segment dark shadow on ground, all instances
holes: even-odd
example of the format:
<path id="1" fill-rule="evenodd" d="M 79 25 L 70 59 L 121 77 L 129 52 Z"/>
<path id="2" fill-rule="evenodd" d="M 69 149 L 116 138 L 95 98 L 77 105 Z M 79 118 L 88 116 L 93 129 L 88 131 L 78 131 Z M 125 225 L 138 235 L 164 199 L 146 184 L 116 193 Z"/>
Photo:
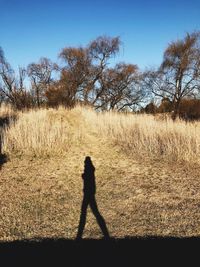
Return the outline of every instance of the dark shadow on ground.
<path id="1" fill-rule="evenodd" d="M 17 120 L 17 116 L 15 115 L 9 115 L 11 116 L 8 115 L 6 116 L 0 117 L 0 127 L 2 127 L 2 128 L 10 125 L 11 122 L 15 122 Z"/>
<path id="2" fill-rule="evenodd" d="M 2 142 L 3 137 L 2 136 L 2 132 L 3 128 L 8 127 L 10 125 L 11 121 L 16 121 L 17 117 L 15 116 L 6 116 L 4 117 L 0 117 L 0 170 L 1 170 L 2 165 L 7 162 L 8 158 L 7 158 L 6 154 L 2 153 L 2 144 L 3 140 Z"/>
<path id="3" fill-rule="evenodd" d="M 64 239 L 47 239 L 27 240 L 10 242 L 0 243 L 0 260 L 4 260 L 8 266 L 11 261 L 15 263 L 24 262 L 26 258 L 28 259 L 27 264 L 30 263 L 34 266 L 38 266 L 38 264 L 45 264 L 49 263 L 59 267 L 62 262 L 62 266 L 114 266 L 140 266 L 143 264 L 148 267 L 150 263 L 158 264 L 158 266 L 167 266 L 165 265 L 175 263 L 175 259 L 179 264 L 183 259 L 185 264 L 190 264 L 187 266 L 192 266 L 191 263 L 195 256 L 199 255 L 200 238 L 180 238 L 172 237 L 166 238 L 149 236 L 151 237 L 138 237 L 112 238 L 108 240 L 100 239 L 84 239 L 80 240 Z M 191 258 L 190 251 L 192 245 L 193 258 Z"/>
<path id="4" fill-rule="evenodd" d="M 0 127 L 5 127 L 3 126 L 9 125 L 10 121 L 9 117 L 5 116 L 7 117 L 0 117 Z"/>
<path id="5" fill-rule="evenodd" d="M 2 166 L 2 165 L 7 162 L 7 158 L 8 159 L 6 155 L 7 154 L 1 154 L 0 152 L 0 171 Z"/>
<path id="6" fill-rule="evenodd" d="M 87 212 L 88 206 L 90 206 L 92 213 L 93 213 L 100 228 L 104 237 L 104 238 L 108 239 L 109 237 L 109 232 L 104 218 L 100 212 L 98 208 L 98 207 L 95 196 L 96 192 L 95 172 L 95 168 L 91 159 L 91 157 L 87 156 L 84 161 L 84 172 L 82 173 L 83 185 L 83 199 L 81 207 L 80 217 L 77 235 L 76 239 L 78 240 L 82 239 L 82 237 L 86 222 Z"/>

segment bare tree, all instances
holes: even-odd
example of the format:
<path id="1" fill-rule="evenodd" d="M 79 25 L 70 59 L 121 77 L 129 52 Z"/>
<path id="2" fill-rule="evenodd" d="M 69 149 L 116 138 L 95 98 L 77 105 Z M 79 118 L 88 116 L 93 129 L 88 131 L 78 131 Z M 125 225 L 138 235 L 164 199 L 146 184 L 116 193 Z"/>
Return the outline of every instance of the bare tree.
<path id="1" fill-rule="evenodd" d="M 0 79 L 1 77 L 0 91 L 1 95 L 8 98 L 13 104 L 15 101 L 13 94 L 15 89 L 15 80 L 14 71 L 11 67 L 9 63 L 7 61 L 4 55 L 4 53 L 1 47 L 0 48 Z"/>
<path id="2" fill-rule="evenodd" d="M 82 47 L 76 48 L 68 47 L 70 48 L 64 48 L 60 54 L 60 57 L 65 61 L 66 65 L 63 69 L 61 75 L 61 79 L 60 79 L 63 89 L 67 91 L 66 95 L 68 94 L 71 99 L 72 106 L 78 99 L 86 103 L 90 103 L 95 104 L 103 93 L 103 89 L 100 85 L 100 79 L 102 79 L 103 72 L 107 69 L 108 60 L 118 52 L 120 42 L 118 37 L 114 38 L 102 36 L 91 42 L 87 47 L 83 48 Z"/>
<path id="3" fill-rule="evenodd" d="M 53 72 L 58 70 L 58 68 L 57 64 L 53 63 L 50 59 L 44 57 L 40 59 L 38 63 L 33 63 L 29 64 L 27 68 L 28 76 L 29 76 L 31 80 L 32 88 L 35 93 L 36 98 L 37 106 L 40 107 L 45 95 L 45 91 L 48 90 L 49 87 L 53 81 L 52 74 Z"/>
<path id="4" fill-rule="evenodd" d="M 103 74 L 102 79 L 100 79 L 100 84 L 103 92 L 100 97 L 99 106 L 97 102 L 96 107 L 106 109 L 114 109 L 119 111 L 127 109 L 132 109 L 141 102 L 144 96 L 144 93 L 140 85 L 140 76 L 138 71 L 138 67 L 136 65 L 120 63 L 113 68 L 108 68 Z"/>
<path id="5" fill-rule="evenodd" d="M 69 97 L 67 101 L 70 106 L 74 105 L 77 99 L 81 99 L 85 101 L 86 103 L 91 74 L 91 60 L 87 49 L 82 47 L 76 48 L 68 47 L 70 48 L 64 48 L 60 54 L 60 57 L 65 61 L 66 65 L 62 70 L 59 85 L 60 89 L 61 87 L 65 91 L 65 95 Z"/>
<path id="6" fill-rule="evenodd" d="M 19 109 L 27 107 L 31 105 L 31 97 L 30 93 L 26 90 L 24 81 L 26 77 L 26 70 L 23 68 L 19 67 L 18 69 L 18 73 L 15 72 L 5 58 L 3 50 L 0 47 L 0 93 L 1 99 L 7 100 L 12 103 L 14 107 Z"/>
<path id="7" fill-rule="evenodd" d="M 156 96 L 163 97 L 168 97 L 172 101 L 173 105 L 173 111 L 172 118 L 175 120 L 179 112 L 180 103 L 184 97 L 188 96 L 193 97 L 197 95 L 200 90 L 200 33 L 188 33 L 183 40 L 179 40 L 171 43 L 164 52 L 164 56 L 163 61 L 158 71 L 151 71 L 147 73 L 145 78 L 148 86 L 152 89 L 152 91 Z"/>
<path id="8" fill-rule="evenodd" d="M 104 94 L 105 87 L 101 85 L 103 85 L 102 78 L 104 74 L 107 70 L 109 62 L 109 59 L 115 56 L 119 51 L 121 42 L 119 37 L 115 37 L 113 38 L 106 36 L 100 36 L 95 40 L 90 43 L 88 47 L 89 53 L 91 57 L 91 60 L 93 64 L 92 71 L 92 78 L 90 83 L 90 87 L 92 91 L 92 97 L 93 99 L 91 100 L 93 105 L 96 105 L 105 93 Z"/>

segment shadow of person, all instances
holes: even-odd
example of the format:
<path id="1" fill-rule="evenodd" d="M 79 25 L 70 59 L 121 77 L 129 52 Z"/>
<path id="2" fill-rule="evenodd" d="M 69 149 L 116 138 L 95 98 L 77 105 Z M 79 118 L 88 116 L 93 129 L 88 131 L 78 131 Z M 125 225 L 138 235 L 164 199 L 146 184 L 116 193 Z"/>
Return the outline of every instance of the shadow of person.
<path id="1" fill-rule="evenodd" d="M 84 195 L 83 198 L 81 209 L 81 211 L 79 225 L 76 239 L 81 239 L 82 237 L 86 221 L 87 210 L 88 206 L 89 205 L 93 213 L 96 218 L 98 224 L 104 236 L 104 238 L 110 238 L 109 234 L 105 221 L 103 217 L 100 213 L 96 202 L 95 195 L 96 191 L 95 176 L 94 171 L 95 173 L 95 168 L 89 156 L 88 155 L 85 159 L 84 164 L 84 172 L 82 175 L 84 185 L 83 190 Z"/>

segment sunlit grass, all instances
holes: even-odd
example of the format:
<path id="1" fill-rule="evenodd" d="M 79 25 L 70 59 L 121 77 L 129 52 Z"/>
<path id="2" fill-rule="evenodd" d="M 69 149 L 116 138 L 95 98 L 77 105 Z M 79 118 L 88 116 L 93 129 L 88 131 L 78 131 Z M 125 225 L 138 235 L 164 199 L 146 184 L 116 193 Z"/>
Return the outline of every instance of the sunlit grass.
<path id="1" fill-rule="evenodd" d="M 4 130 L 3 139 L 3 152 L 8 156 L 8 160 L 0 167 L 0 193 L 1 197 L 0 210 L 0 241 L 45 238 L 75 238 L 77 231 L 82 198 L 82 174 L 84 167 L 84 160 L 86 156 L 91 156 L 95 169 L 97 191 L 96 196 L 98 207 L 106 222 L 112 237 L 159 235 L 157 236 L 199 236 L 200 232 L 199 223 L 200 219 L 199 206 L 200 199 L 199 176 L 200 167 L 199 162 L 199 147 L 200 141 L 199 132 L 200 122 L 188 123 L 181 121 L 173 122 L 169 119 L 164 120 L 148 115 L 140 115 L 109 112 L 97 113 L 89 108 L 77 107 L 70 110 L 62 108 L 33 110 L 22 112 L 18 112 Z M 88 210 L 87 222 L 83 237 L 92 238 L 101 238 L 101 233 L 90 210 Z"/>
<path id="2" fill-rule="evenodd" d="M 15 153 L 41 155 L 45 154 L 52 155 L 65 153 L 69 150 L 71 145 L 83 142 L 88 133 L 94 134 L 116 145 L 120 146 L 122 150 L 129 154 L 141 157 L 145 156 L 161 158 L 177 161 L 186 161 L 192 163 L 200 163 L 200 122 L 188 123 L 184 121 L 178 120 L 174 122 L 170 119 L 163 120 L 153 116 L 144 114 L 140 115 L 111 112 L 107 112 L 97 113 L 89 108 L 76 107 L 75 109 L 69 110 L 62 108 L 55 110 L 51 109 L 31 110 L 32 111 L 18 113 L 18 119 L 14 122 L 5 131 L 3 145 L 4 152 L 10 154 Z"/>

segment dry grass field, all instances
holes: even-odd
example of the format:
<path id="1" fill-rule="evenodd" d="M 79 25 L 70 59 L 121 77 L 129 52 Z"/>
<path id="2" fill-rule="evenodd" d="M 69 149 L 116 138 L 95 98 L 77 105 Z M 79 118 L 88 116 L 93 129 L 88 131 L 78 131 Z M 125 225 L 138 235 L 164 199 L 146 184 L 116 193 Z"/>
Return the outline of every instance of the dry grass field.
<path id="1" fill-rule="evenodd" d="M 45 238 L 69 238 L 73 240 L 76 236 L 82 199 L 82 182 L 81 175 L 83 171 L 85 157 L 90 156 L 96 169 L 96 181 L 97 189 L 96 198 L 99 209 L 105 220 L 111 236 L 122 238 L 126 236 L 172 236 L 181 237 L 200 236 L 200 122 L 188 123 L 181 121 L 173 122 L 169 119 L 163 119 L 145 115 L 122 114 L 111 112 L 97 113 L 88 108 L 77 107 L 71 110 L 61 109 L 45 109 L 14 113 L 15 112 L 4 107 L 0 109 L 0 117 L 10 116 L 14 117 L 1 133 L 2 137 L 2 153 L 7 156 L 7 162 L 2 164 L 0 172 L 0 241 Z M 101 238 L 101 233 L 93 215 L 89 209 L 84 236 L 90 238 Z"/>

